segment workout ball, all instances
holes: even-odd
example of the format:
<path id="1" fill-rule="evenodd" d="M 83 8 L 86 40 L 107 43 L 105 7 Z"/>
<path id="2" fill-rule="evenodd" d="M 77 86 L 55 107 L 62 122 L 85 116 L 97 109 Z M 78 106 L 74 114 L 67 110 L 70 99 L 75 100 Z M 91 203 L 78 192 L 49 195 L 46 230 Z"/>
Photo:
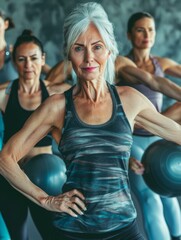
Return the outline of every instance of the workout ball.
<path id="1" fill-rule="evenodd" d="M 164 140 L 158 140 L 149 146 L 146 150 L 142 158 L 142 162 L 145 168 L 144 172 L 143 177 L 146 183 L 152 190 L 160 195 L 168 197 L 176 197 L 181 195 L 181 147 L 175 143 Z"/>
<path id="2" fill-rule="evenodd" d="M 62 187 L 64 184 L 66 180 L 66 167 L 64 161 L 59 157 L 55 155 L 51 154 L 40 154 L 38 155 L 33 157 L 24 165 L 23 169 L 24 171 L 33 183 L 38 186 L 42 189 L 48 194 L 54 196 L 59 195 L 62 191 Z"/>

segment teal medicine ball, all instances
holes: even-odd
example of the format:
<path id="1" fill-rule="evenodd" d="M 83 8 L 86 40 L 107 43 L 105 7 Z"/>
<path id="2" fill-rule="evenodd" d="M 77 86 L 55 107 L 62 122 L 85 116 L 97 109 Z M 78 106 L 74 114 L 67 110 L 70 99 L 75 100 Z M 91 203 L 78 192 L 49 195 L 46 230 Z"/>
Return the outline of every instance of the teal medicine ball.
<path id="1" fill-rule="evenodd" d="M 142 158 L 142 162 L 145 168 L 144 172 L 143 177 L 146 183 L 152 190 L 160 195 L 170 197 L 176 197 L 181 195 L 181 146 L 175 143 L 164 140 L 158 140 L 149 146 L 146 150 Z"/>
<path id="2" fill-rule="evenodd" d="M 59 157 L 53 154 L 49 154 L 45 153 L 47 154 L 40 154 L 31 158 L 24 166 L 23 169 L 24 171 L 33 183 L 38 186 L 42 189 L 48 194 L 54 196 L 61 194 L 62 190 L 62 188 L 66 180 L 66 167 L 64 161 Z"/>

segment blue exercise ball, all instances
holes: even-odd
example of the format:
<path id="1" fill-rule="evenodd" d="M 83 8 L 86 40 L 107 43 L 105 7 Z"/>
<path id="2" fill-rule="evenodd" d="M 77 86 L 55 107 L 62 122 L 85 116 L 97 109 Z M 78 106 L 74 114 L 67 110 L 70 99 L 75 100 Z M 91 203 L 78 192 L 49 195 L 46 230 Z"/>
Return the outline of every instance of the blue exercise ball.
<path id="1" fill-rule="evenodd" d="M 62 186 L 63 186 L 66 180 L 66 167 L 64 161 L 59 157 L 53 154 L 49 154 L 45 153 L 47 154 L 40 154 L 33 157 L 23 166 L 23 170 L 34 184 L 38 186 L 42 189 L 48 194 L 54 196 L 61 194 L 62 190 Z"/>
<path id="2" fill-rule="evenodd" d="M 146 183 L 152 190 L 160 195 L 168 197 L 176 197 L 181 195 L 181 146 L 175 143 L 164 140 L 158 140 L 149 146 L 144 153 L 142 158 L 142 162 L 145 168 L 144 172 L 143 177 Z"/>

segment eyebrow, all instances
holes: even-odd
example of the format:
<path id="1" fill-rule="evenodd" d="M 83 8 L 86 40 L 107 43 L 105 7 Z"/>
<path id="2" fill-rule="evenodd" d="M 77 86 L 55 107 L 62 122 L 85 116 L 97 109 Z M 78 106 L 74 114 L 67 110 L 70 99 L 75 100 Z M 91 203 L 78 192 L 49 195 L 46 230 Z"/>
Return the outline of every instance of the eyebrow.
<path id="1" fill-rule="evenodd" d="M 90 44 L 93 45 L 94 45 L 100 42 L 102 43 L 102 41 L 100 40 L 97 41 Z M 75 44 L 73 45 L 84 46 L 84 44 L 81 44 L 76 42 L 77 43 L 73 43 Z"/>
<path id="2" fill-rule="evenodd" d="M 24 58 L 29 57 L 33 57 L 37 56 L 37 53 L 34 54 L 29 56 L 20 55 L 16 57 L 26 57 Z"/>

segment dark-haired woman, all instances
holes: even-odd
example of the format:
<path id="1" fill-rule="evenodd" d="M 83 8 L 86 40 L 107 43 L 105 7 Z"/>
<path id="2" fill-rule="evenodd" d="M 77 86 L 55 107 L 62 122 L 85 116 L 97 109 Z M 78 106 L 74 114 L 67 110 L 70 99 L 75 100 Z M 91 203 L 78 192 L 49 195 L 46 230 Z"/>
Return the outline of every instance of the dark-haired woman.
<path id="1" fill-rule="evenodd" d="M 144 223 L 148 238 L 150 240 L 160 239 L 169 240 L 171 235 L 172 239 L 177 240 L 181 240 L 181 216 L 180 207 L 177 198 L 170 198 L 162 197 L 152 191 L 144 182 L 143 177 L 131 172 L 131 180 L 132 188 L 138 199 L 143 212 L 144 219 Z M 128 55 L 129 58 L 136 64 L 138 68 L 159 77 L 164 77 L 164 73 L 172 76 L 181 77 L 181 65 L 174 61 L 168 58 L 164 58 L 150 55 L 151 49 L 154 45 L 156 32 L 155 31 L 155 22 L 153 17 L 148 12 L 138 12 L 131 16 L 128 21 L 128 30 L 127 28 L 128 37 L 132 44 L 132 49 Z M 159 137 L 155 136 L 149 132 L 144 130 L 141 128 L 136 128 L 134 132 L 134 139 L 131 156 L 138 160 L 141 160 L 143 153 L 149 145 L 159 139 Z M 161 92 L 155 91 L 151 88 L 140 83 L 132 84 L 129 81 L 129 85 L 135 88 L 147 97 L 154 105 L 156 109 L 160 112 L 162 111 L 163 95 Z M 180 104 L 179 102 L 169 108 L 164 112 L 162 114 L 176 121 L 180 118 Z"/>
<path id="2" fill-rule="evenodd" d="M 42 102 L 50 95 L 54 94 L 54 86 L 50 86 L 50 83 L 45 80 L 43 81 L 40 80 L 40 75 L 42 67 L 45 63 L 45 56 L 42 44 L 38 39 L 27 31 L 24 31 L 21 36 L 18 37 L 13 49 L 12 57 L 16 68 L 19 75 L 18 78 L 10 83 L 4 84 L 4 88 L 0 90 L 0 109 L 2 113 L 5 126 L 3 143 L 5 144 L 9 139 L 13 135 L 21 128 L 27 119 Z M 27 223 L 28 205 L 27 199 L 14 189 L 11 186 L 1 175 L 0 184 L 1 193 L 0 202 L 0 209 L 9 231 L 12 240 L 24 240 L 28 239 Z M 38 154 L 43 153 L 52 153 L 52 139 L 50 135 L 46 135 L 42 140 L 37 143 L 33 149 L 28 152 L 26 156 L 21 161 L 19 164 L 21 168 L 25 161 Z M 56 91 L 62 92 L 67 89 L 69 85 L 60 84 L 56 86 Z M 44 231 L 50 231 L 49 225 L 44 226 Z M 42 225 L 44 219 L 43 214 L 47 214 L 42 211 Z M 34 215 L 36 211 L 32 213 L 36 223 L 38 223 Z M 37 224 L 37 226 L 41 234 L 41 226 Z M 39 209 L 37 209 L 38 214 Z"/>

